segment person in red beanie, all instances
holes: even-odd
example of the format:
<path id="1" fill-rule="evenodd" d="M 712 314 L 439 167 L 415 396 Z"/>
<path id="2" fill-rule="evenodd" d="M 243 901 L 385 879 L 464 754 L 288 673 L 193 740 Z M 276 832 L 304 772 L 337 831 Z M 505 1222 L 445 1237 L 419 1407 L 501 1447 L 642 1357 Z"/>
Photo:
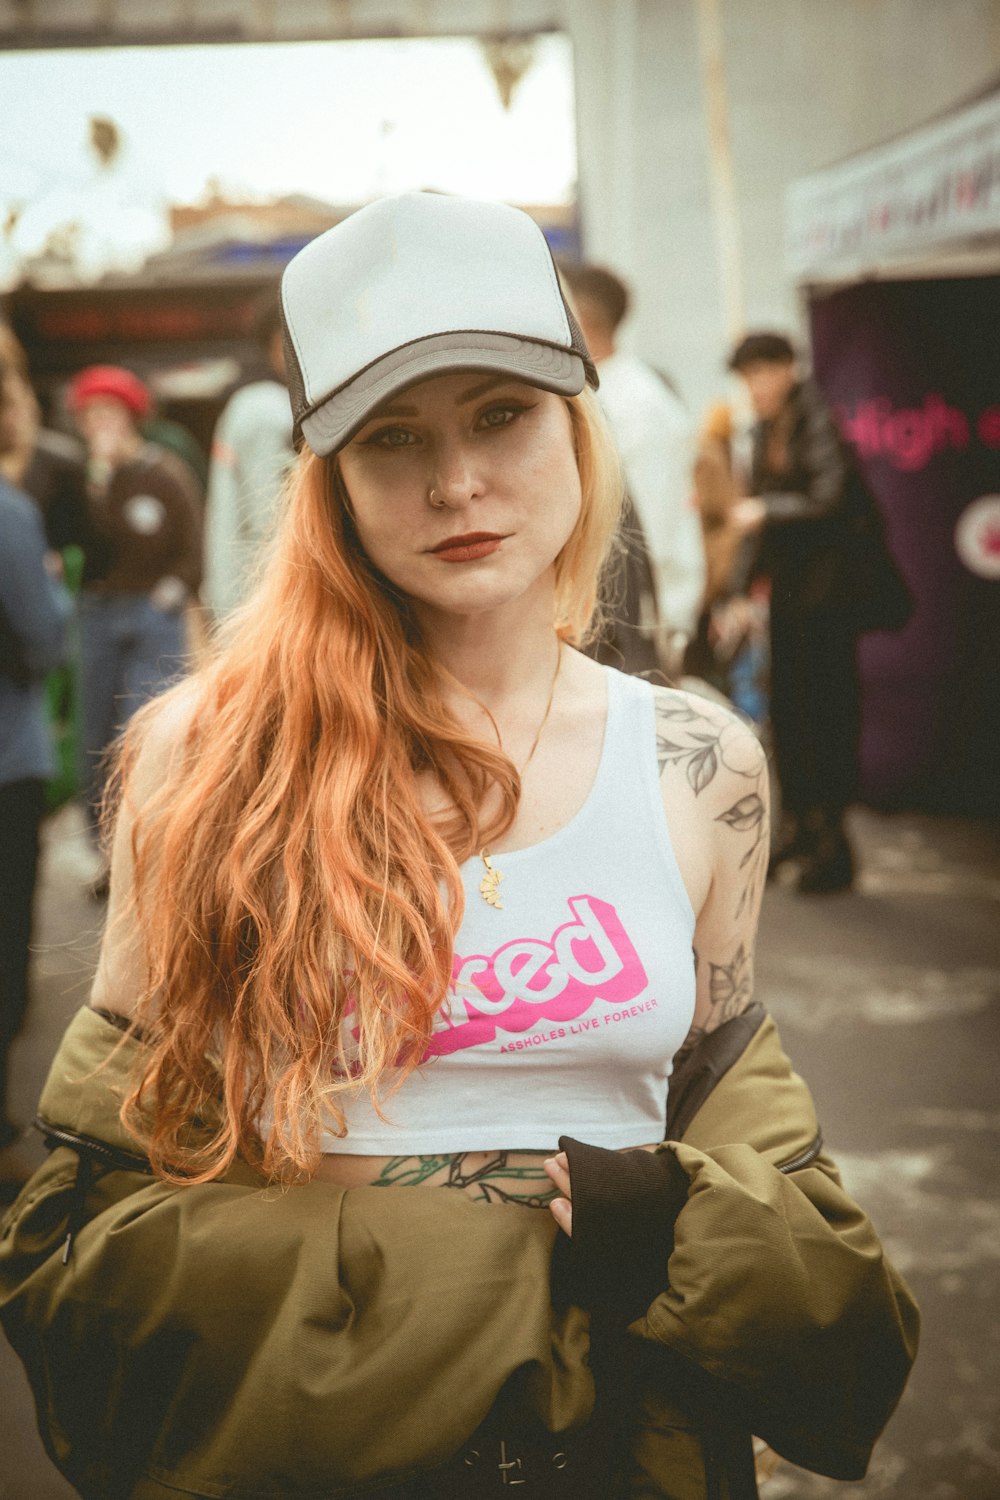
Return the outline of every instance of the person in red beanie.
<path id="1" fill-rule="evenodd" d="M 98 814 L 105 787 L 104 753 L 136 709 L 168 685 L 185 667 L 185 606 L 196 596 L 201 576 L 201 505 L 193 478 L 179 458 L 143 438 L 139 425 L 152 406 L 150 391 L 132 371 L 114 366 L 92 366 L 80 372 L 69 385 L 68 402 L 87 449 L 87 478 L 91 543 L 87 551 L 80 600 L 80 782 L 92 838 L 99 842 Z"/>
<path id="2" fill-rule="evenodd" d="M 143 382 L 132 372 L 124 368 L 111 366 L 92 366 L 80 372 L 70 386 L 69 398 L 70 408 L 77 414 L 96 400 L 110 400 L 120 403 L 139 422 L 145 419 L 152 407 L 151 394 Z"/>

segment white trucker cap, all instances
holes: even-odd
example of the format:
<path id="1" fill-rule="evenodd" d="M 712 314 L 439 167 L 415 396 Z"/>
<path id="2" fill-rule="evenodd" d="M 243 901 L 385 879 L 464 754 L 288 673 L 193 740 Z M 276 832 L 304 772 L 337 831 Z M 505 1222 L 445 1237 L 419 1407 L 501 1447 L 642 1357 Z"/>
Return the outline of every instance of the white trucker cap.
<path id="1" fill-rule="evenodd" d="M 549 247 L 538 225 L 526 214 L 506 204 L 428 193 L 414 193 L 372 202 L 308 244 L 289 263 L 282 278 L 281 305 L 285 331 L 286 368 L 295 427 L 318 456 L 332 454 L 360 429 L 380 402 L 426 377 L 467 369 L 503 372 L 555 393 L 574 395 L 599 380 L 578 324 L 563 297 Z"/>

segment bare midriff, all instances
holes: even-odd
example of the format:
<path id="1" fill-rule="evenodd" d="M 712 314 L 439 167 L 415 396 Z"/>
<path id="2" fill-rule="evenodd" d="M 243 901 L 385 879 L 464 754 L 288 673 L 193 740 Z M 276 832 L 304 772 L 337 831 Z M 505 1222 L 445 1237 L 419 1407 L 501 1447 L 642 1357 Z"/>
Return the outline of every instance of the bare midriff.
<path id="1" fill-rule="evenodd" d="M 543 1162 L 557 1150 L 548 1151 L 478 1151 L 442 1154 L 418 1154 L 394 1157 L 328 1153 L 322 1156 L 315 1178 L 346 1188 L 369 1186 L 449 1187 L 463 1191 L 478 1202 L 515 1202 L 523 1206 L 543 1208 L 559 1193 L 545 1172 Z M 655 1143 L 633 1149 L 656 1150 Z"/>

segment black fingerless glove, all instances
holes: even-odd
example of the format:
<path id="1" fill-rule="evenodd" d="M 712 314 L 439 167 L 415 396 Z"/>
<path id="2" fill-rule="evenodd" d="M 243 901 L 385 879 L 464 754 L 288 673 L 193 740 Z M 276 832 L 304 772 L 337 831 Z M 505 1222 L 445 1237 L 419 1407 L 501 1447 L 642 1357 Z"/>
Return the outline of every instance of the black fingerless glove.
<path id="1" fill-rule="evenodd" d="M 561 1136 L 559 1146 L 568 1158 L 572 1192 L 573 1232 L 571 1239 L 560 1232 L 554 1263 L 554 1294 L 596 1312 L 605 1312 L 623 1326 L 641 1315 L 667 1284 L 667 1263 L 673 1248 L 675 1220 L 687 1197 L 688 1179 L 672 1151 L 612 1151 Z"/>

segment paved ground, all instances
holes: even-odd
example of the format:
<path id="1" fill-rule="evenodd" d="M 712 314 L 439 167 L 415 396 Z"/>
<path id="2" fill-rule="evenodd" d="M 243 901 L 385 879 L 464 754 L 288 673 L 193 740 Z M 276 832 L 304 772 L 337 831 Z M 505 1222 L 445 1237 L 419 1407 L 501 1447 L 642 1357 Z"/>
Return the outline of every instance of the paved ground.
<path id="1" fill-rule="evenodd" d="M 806 900 L 779 886 L 767 893 L 758 963 L 758 992 L 776 1013 L 794 1061 L 813 1086 L 828 1143 L 841 1162 L 849 1187 L 868 1209 L 924 1308 L 924 1344 L 912 1381 L 862 1483 L 842 1485 L 784 1466 L 764 1491 L 767 1500 L 994 1500 L 1000 1495 L 1000 1165 L 1000 1099 L 997 1092 L 1000 1000 L 1000 827 L 907 815 L 888 818 L 858 810 L 852 824 L 864 854 L 864 876 L 854 894 Z M 14 1109 L 19 1119 L 30 1119 L 46 1067 L 67 1019 L 86 996 L 102 912 L 82 892 L 77 825 L 70 811 L 51 823 L 41 908 L 34 1008 L 16 1055 Z M 7 1345 L 0 1340 L 0 1500 L 66 1500 L 74 1494 L 47 1461 L 36 1435 L 31 1401 L 20 1367 Z M 41 1159 L 34 1143 L 23 1149 Z"/>

